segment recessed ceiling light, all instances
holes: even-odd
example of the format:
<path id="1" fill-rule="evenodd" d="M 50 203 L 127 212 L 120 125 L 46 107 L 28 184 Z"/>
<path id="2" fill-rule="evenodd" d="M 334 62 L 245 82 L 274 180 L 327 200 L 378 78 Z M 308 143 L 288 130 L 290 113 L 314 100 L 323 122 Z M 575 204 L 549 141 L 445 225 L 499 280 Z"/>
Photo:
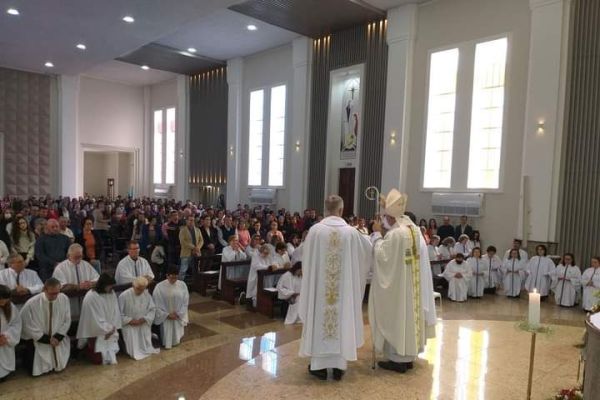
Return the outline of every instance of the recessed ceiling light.
<path id="1" fill-rule="evenodd" d="M 195 48 L 191 47 L 186 50 L 190 53 L 196 53 L 197 50 Z"/>
<path id="2" fill-rule="evenodd" d="M 86 45 L 81 43 L 80 43 L 76 45 L 77 48 L 81 50 L 86 50 Z"/>
<path id="3" fill-rule="evenodd" d="M 140 67 L 144 70 L 149 70 L 150 69 L 149 66 L 145 65 L 143 65 Z"/>
<path id="4" fill-rule="evenodd" d="M 256 31 L 257 29 L 256 25 L 252 24 L 248 25 L 247 24 L 247 29 L 250 31 Z"/>
<path id="5" fill-rule="evenodd" d="M 50 68 L 54 67 L 54 64 L 52 62 L 48 61 L 44 64 L 46 68 L 47 67 Z"/>
<path id="6" fill-rule="evenodd" d="M 6 12 L 10 15 L 16 16 L 20 15 L 20 13 L 17 9 L 13 8 L 8 8 Z"/>
<path id="7" fill-rule="evenodd" d="M 128 23 L 132 23 L 136 20 L 131 16 L 127 15 L 122 18 L 123 21 Z"/>

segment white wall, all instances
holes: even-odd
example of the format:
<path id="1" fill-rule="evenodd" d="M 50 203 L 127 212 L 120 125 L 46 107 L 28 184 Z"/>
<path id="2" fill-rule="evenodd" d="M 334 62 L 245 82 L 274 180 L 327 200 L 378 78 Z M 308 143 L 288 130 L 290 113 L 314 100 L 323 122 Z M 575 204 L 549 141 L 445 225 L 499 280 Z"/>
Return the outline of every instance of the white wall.
<path id="1" fill-rule="evenodd" d="M 84 192 L 92 196 L 103 195 L 107 195 L 107 179 L 111 178 L 115 180 L 114 195 L 126 196 L 133 181 L 133 153 L 119 152 L 108 152 L 86 151 L 83 156 L 84 160 Z"/>
<path id="2" fill-rule="evenodd" d="M 419 217 L 428 218 L 431 214 L 431 191 L 421 190 L 422 182 L 426 112 L 428 57 L 430 51 L 468 41 L 477 40 L 508 33 L 510 42 L 507 70 L 507 100 L 503 147 L 503 175 L 501 179 L 501 193 L 485 193 L 485 216 L 471 223 L 480 230 L 485 244 L 493 244 L 502 249 L 507 248 L 517 232 L 520 192 L 524 114 L 527 82 L 530 20 L 529 2 L 522 0 L 453 0 L 428 3 L 418 8 L 417 28 L 413 62 L 410 125 L 409 153 L 406 188 L 409 198 L 408 208 Z M 468 156 L 468 148 L 464 153 Z"/>

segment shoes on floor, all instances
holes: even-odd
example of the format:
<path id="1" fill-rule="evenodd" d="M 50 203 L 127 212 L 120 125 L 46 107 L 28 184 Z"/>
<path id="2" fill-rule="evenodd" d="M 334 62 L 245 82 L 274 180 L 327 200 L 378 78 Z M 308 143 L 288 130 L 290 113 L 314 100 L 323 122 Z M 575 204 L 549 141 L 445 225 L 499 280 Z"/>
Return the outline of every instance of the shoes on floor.
<path id="1" fill-rule="evenodd" d="M 341 380 L 345 373 L 345 370 L 334 368 L 333 371 L 333 376 L 334 380 L 339 381 Z"/>
<path id="2" fill-rule="evenodd" d="M 314 376 L 321 380 L 327 380 L 327 369 L 313 370 L 311 370 L 311 367 L 309 363 L 308 370 L 309 374 L 313 375 Z"/>
<path id="3" fill-rule="evenodd" d="M 378 361 L 378 366 L 383 369 L 392 371 L 400 373 L 405 373 L 408 369 L 406 364 L 409 364 L 407 363 L 398 363 L 391 361 L 380 361 L 379 363 Z"/>

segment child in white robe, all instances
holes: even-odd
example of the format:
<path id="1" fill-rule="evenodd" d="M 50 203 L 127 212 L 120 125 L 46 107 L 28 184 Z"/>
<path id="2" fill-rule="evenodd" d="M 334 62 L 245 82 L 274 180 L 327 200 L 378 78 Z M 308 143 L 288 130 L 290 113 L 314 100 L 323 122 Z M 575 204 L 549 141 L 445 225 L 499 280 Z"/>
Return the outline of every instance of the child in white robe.
<path id="1" fill-rule="evenodd" d="M 466 261 L 471 270 L 472 276 L 469 282 L 469 289 L 468 293 L 470 297 L 479 298 L 483 297 L 484 291 L 486 286 L 488 271 L 482 261 L 481 256 L 481 249 L 477 247 L 472 250 L 471 257 Z"/>
<path id="2" fill-rule="evenodd" d="M 507 297 L 515 298 L 519 298 L 522 286 L 521 272 L 525 270 L 526 265 L 524 260 L 520 256 L 519 250 L 515 249 L 511 249 L 508 259 L 504 261 L 502 268 L 504 278 L 503 285 L 504 290 Z"/>
<path id="3" fill-rule="evenodd" d="M 161 342 L 166 349 L 170 349 L 179 344 L 184 334 L 187 325 L 189 321 L 188 315 L 189 295 L 187 285 L 183 282 L 178 280 L 178 269 L 175 265 L 167 270 L 167 279 L 157 284 L 153 292 L 153 298 L 156 308 L 156 314 L 154 324 L 160 326 Z"/>
<path id="4" fill-rule="evenodd" d="M 299 297 L 302 281 L 302 265 L 300 261 L 293 266 L 291 270 L 284 273 L 279 280 L 277 284 L 278 298 L 282 300 L 287 300 L 288 304 L 288 309 L 284 324 L 294 324 L 300 321 L 298 310 L 298 295 Z"/>
<path id="5" fill-rule="evenodd" d="M 155 349 L 152 344 L 152 336 L 151 327 L 155 317 L 155 305 L 151 295 L 147 292 L 148 280 L 144 277 L 139 277 L 134 279 L 132 288 L 128 289 L 119 295 L 118 301 L 121 312 L 122 322 L 122 330 L 123 340 L 127 352 L 134 360 L 141 360 L 153 354 L 159 353 L 159 349 Z"/>
<path id="6" fill-rule="evenodd" d="M 452 301 L 462 302 L 467 300 L 468 295 L 469 281 L 471 277 L 471 270 L 465 261 L 462 253 L 457 253 L 454 259 L 447 264 L 443 274 L 444 278 L 449 282 L 448 296 Z"/>
<path id="7" fill-rule="evenodd" d="M 455 254 L 462 253 L 465 259 L 468 258 L 471 252 L 471 249 L 469 245 L 469 236 L 465 234 L 461 234 L 459 238 L 457 243 L 454 246 L 454 250 Z"/>
<path id="8" fill-rule="evenodd" d="M 265 270 L 273 266 L 273 258 L 270 249 L 266 244 L 260 247 L 258 256 L 252 258 L 251 265 L 248 277 L 246 292 L 246 299 L 252 299 L 253 306 L 256 307 L 257 285 L 258 276 L 257 273 L 258 270 Z"/>
<path id="9" fill-rule="evenodd" d="M 455 243 L 455 239 L 451 237 L 447 237 L 442 241 L 442 245 L 438 248 L 440 256 L 442 260 L 452 260 L 456 254 L 454 247 Z"/>
<path id="10" fill-rule="evenodd" d="M 496 251 L 497 251 L 495 246 L 488 246 L 486 250 L 486 254 L 482 257 L 481 261 L 487 270 L 486 291 L 486 293 L 495 293 L 497 288 L 501 283 L 503 278 L 502 273 L 502 260 L 496 255 Z"/>
<path id="11" fill-rule="evenodd" d="M 440 237 L 436 235 L 434 235 L 430 238 L 430 242 L 427 246 L 430 263 L 431 262 L 437 261 L 442 259 L 438 246 L 439 245 Z M 441 269 L 441 265 L 436 263 L 432 265 L 432 270 L 433 274 L 437 275 L 441 274 L 442 270 Z"/>
<path id="12" fill-rule="evenodd" d="M 21 319 L 18 308 L 11 302 L 11 290 L 6 286 L 0 284 L 0 382 L 2 382 L 9 374 L 15 370 L 15 348 L 20 341 L 21 331 Z"/>
<path id="13" fill-rule="evenodd" d="M 552 285 L 555 296 L 555 301 L 558 306 L 571 307 L 576 304 L 577 296 L 581 283 L 581 272 L 579 267 L 575 265 L 574 255 L 571 253 L 565 253 L 561 264 L 557 266 L 552 277 Z"/>
<path id="14" fill-rule="evenodd" d="M 555 264 L 550 258 L 546 256 L 547 250 L 544 245 L 538 245 L 536 248 L 536 256 L 532 257 L 527 264 L 526 271 L 527 278 L 525 284 L 525 289 L 529 292 L 533 292 L 536 288 L 541 297 L 545 297 L 548 296 L 551 282 L 551 277 L 555 268 Z"/>
<path id="15" fill-rule="evenodd" d="M 80 340 L 78 346 L 81 350 L 87 343 L 88 355 L 95 364 L 100 362 L 104 365 L 112 365 L 117 364 L 116 354 L 120 351 L 118 342 L 119 336 L 118 330 L 122 327 L 121 313 L 119 308 L 117 296 L 113 290 L 115 283 L 115 279 L 105 273 L 103 273 L 99 278 L 94 288 L 88 291 L 83 300 L 81 308 L 81 313 L 76 337 Z M 94 353 L 98 353 L 102 356 L 100 361 Z"/>
<path id="16" fill-rule="evenodd" d="M 584 310 L 591 311 L 594 306 L 600 303 L 600 298 L 595 295 L 600 292 L 600 257 L 593 257 L 591 260 L 591 267 L 585 270 L 581 278 L 581 282 L 583 289 L 583 297 L 582 306 Z"/>

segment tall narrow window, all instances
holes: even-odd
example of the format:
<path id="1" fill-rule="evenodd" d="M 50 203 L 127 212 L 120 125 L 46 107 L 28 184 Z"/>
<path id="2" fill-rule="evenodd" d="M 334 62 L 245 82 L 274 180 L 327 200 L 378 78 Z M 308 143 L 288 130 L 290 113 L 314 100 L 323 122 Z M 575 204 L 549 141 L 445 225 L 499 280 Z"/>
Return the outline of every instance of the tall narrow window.
<path id="1" fill-rule="evenodd" d="M 457 48 L 431 54 L 430 69 L 430 77 L 427 118 L 426 149 L 424 167 L 424 180 L 423 187 L 428 188 L 449 188 L 451 184 L 452 154 L 454 127 L 456 90 L 459 52 Z"/>
<path id="2" fill-rule="evenodd" d="M 500 168 L 504 103 L 506 57 L 507 53 L 507 37 L 496 40 L 480 43 L 476 47 L 474 68 L 473 91 L 468 178 L 468 189 L 498 189 Z"/>
<path id="3" fill-rule="evenodd" d="M 176 117 L 175 108 L 168 108 L 166 111 L 166 145 L 165 178 L 165 184 L 175 184 L 175 154 L 176 132 Z"/>
<path id="4" fill-rule="evenodd" d="M 283 181 L 285 150 L 285 131 L 286 109 L 286 85 L 271 88 L 270 122 L 269 143 L 269 169 L 268 186 L 283 186 Z"/>
<path id="5" fill-rule="evenodd" d="M 263 141 L 263 124 L 264 102 L 264 90 L 257 90 L 250 93 L 250 110 L 249 133 L 249 151 L 248 174 L 248 185 L 253 186 L 260 186 L 262 182 Z"/>
<path id="6" fill-rule="evenodd" d="M 154 128 L 153 137 L 154 154 L 153 165 L 153 182 L 156 184 L 162 184 L 163 182 L 162 176 L 163 152 L 163 110 L 155 110 L 154 113 L 153 130 Z"/>

